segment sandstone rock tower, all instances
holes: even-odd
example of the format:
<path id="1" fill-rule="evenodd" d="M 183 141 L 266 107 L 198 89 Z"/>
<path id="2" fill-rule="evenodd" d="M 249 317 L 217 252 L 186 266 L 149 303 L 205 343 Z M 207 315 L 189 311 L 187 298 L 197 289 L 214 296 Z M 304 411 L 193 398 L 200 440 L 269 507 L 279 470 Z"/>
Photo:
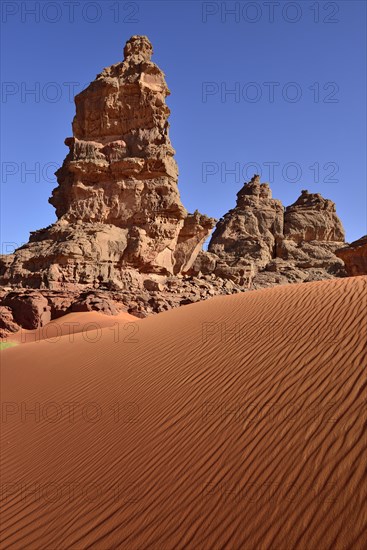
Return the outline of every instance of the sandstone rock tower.
<path id="1" fill-rule="evenodd" d="M 58 185 L 49 201 L 55 207 L 58 220 L 53 226 L 31 233 L 30 242 L 13 254 L 2 258 L 1 282 L 37 288 L 59 289 L 87 285 L 98 286 L 112 281 L 117 287 L 124 276 L 124 270 L 131 268 L 147 273 L 178 274 L 190 268 L 205 239 L 216 221 L 198 213 L 188 214 L 181 202 L 178 189 L 178 171 L 169 137 L 169 109 L 164 101 L 169 92 L 163 72 L 150 60 L 154 49 L 146 36 L 133 36 L 124 47 L 124 60 L 103 70 L 90 85 L 75 98 L 76 112 L 72 125 L 73 136 L 64 140 L 70 151 L 57 173 Z"/>

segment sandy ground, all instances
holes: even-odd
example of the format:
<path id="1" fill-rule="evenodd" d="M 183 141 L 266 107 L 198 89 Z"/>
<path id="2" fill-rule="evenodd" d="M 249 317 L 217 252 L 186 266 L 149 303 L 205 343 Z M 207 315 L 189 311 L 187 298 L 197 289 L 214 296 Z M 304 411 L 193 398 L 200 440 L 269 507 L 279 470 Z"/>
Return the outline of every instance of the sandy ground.
<path id="1" fill-rule="evenodd" d="M 82 312 L 78 313 L 70 313 L 63 316 L 48 323 L 44 326 L 38 329 L 32 330 L 22 329 L 15 333 L 10 333 L 7 338 L 3 340 L 10 343 L 28 343 L 37 342 L 41 340 L 47 340 L 51 343 L 55 343 L 59 341 L 62 336 L 69 336 L 68 340 L 73 340 L 73 335 L 79 333 L 87 333 L 91 331 L 97 333 L 89 335 L 91 340 L 98 337 L 99 331 L 104 328 L 109 327 L 113 330 L 119 324 L 129 322 L 137 322 L 139 319 L 125 312 L 121 312 L 117 315 L 113 316 L 106 315 L 98 312 Z"/>
<path id="2" fill-rule="evenodd" d="M 1 548 L 40 550 L 93 549 L 163 550 L 168 549 L 356 549 L 363 548 L 366 537 L 366 411 L 366 276 L 304 284 L 283 286 L 213 299 L 173 310 L 133 323 L 121 323 L 118 330 L 107 326 L 99 331 L 100 339 L 91 342 L 85 334 L 65 335 L 53 343 L 45 340 L 9 348 L 1 352 L 2 424 L 2 497 Z"/>

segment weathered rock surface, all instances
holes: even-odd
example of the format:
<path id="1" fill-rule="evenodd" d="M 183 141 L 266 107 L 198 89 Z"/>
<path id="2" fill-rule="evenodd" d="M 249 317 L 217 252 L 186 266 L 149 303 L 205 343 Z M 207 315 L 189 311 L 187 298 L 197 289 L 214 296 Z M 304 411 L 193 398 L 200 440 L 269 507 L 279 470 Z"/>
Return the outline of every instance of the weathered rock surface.
<path id="1" fill-rule="evenodd" d="M 345 275 L 343 264 L 335 254 L 336 250 L 345 244 L 345 236 L 344 229 L 341 222 L 336 213 L 335 203 L 328 199 L 324 199 L 319 193 L 312 194 L 304 189 L 296 202 L 285 209 L 284 218 L 284 235 L 277 239 L 277 245 L 276 256 L 294 264 L 296 268 L 307 269 L 323 269 L 327 273 L 333 275 Z"/>
<path id="2" fill-rule="evenodd" d="M 72 289 L 82 285 L 98 286 L 112 281 L 117 285 L 123 286 L 123 272 L 126 267 L 149 273 L 178 274 L 191 266 L 205 239 L 213 228 L 215 220 L 199 213 L 188 214 L 181 202 L 177 185 L 178 171 L 169 137 L 168 108 L 164 100 L 169 92 L 163 73 L 151 60 L 152 46 L 145 36 L 133 36 L 124 48 L 125 61 L 104 69 L 90 85 L 75 98 L 76 112 L 73 123 L 73 136 L 64 140 L 70 150 L 61 168 L 57 171 L 58 185 L 49 201 L 55 207 L 58 221 L 50 227 L 32 233 L 29 242 L 1 262 L 0 274 L 2 282 L 37 288 Z"/>
<path id="3" fill-rule="evenodd" d="M 191 273 L 213 273 L 221 277 L 230 279 L 243 286 L 277 284 L 317 280 L 345 274 L 344 263 L 336 256 L 335 251 L 344 245 L 344 229 L 336 213 L 334 203 L 318 194 L 310 194 L 305 189 L 295 203 L 285 209 L 280 201 L 272 198 L 269 185 L 265 183 L 261 184 L 259 176 L 255 175 L 250 182 L 245 184 L 237 195 L 237 205 L 224 216 L 218 223 L 210 241 L 207 253 L 202 252 L 193 263 Z"/>
<path id="4" fill-rule="evenodd" d="M 359 239 L 351 243 L 349 246 L 341 248 L 337 250 L 336 255 L 344 262 L 347 273 L 350 276 L 367 275 L 367 234 Z"/>
<path id="5" fill-rule="evenodd" d="M 345 238 L 344 230 L 341 222 L 336 213 L 335 203 L 328 199 L 324 199 L 319 193 L 310 194 L 307 190 L 303 190 L 300 196 L 295 203 L 286 208 L 284 216 L 284 238 L 290 240 L 295 241 L 296 243 L 317 241 L 324 242 L 344 242 Z"/>
<path id="6" fill-rule="evenodd" d="M 228 212 L 218 223 L 209 244 L 208 251 L 215 254 L 229 266 L 247 265 L 255 261 L 258 267 L 265 267 L 275 254 L 276 237 L 283 234 L 283 207 L 280 201 L 272 198 L 271 191 L 267 183 L 260 184 L 260 179 L 257 175 L 237 193 L 237 206 Z"/>
<path id="7" fill-rule="evenodd" d="M 1 305 L 11 310 L 13 321 L 24 328 L 29 329 L 35 329 L 43 326 L 51 320 L 51 309 L 46 298 L 41 293 L 25 291 L 20 293 L 16 292 L 9 292 L 2 300 Z"/>
<path id="8" fill-rule="evenodd" d="M 18 331 L 21 327 L 14 321 L 13 314 L 11 308 L 4 306 L 0 306 L 0 338 L 5 338 L 9 333 L 13 333 Z"/>
<path id="9" fill-rule="evenodd" d="M 343 228 L 332 201 L 304 190 L 294 204 L 284 209 L 280 200 L 273 199 L 269 185 L 256 176 L 237 193 L 237 204 L 217 224 L 206 252 L 202 248 L 216 221 L 196 211 L 190 215 L 181 203 L 178 188 L 178 170 L 169 136 L 169 109 L 164 101 L 169 93 L 163 72 L 151 61 L 152 47 L 146 36 L 133 36 L 124 47 L 124 60 L 103 70 L 89 86 L 75 98 L 76 112 L 72 125 L 73 135 L 64 141 L 70 150 L 57 174 L 58 184 L 49 201 L 56 209 L 57 221 L 49 227 L 32 232 L 29 242 L 10 255 L 0 256 L 0 336 L 21 327 L 36 328 L 69 312 L 96 310 L 112 315 L 122 310 L 141 317 L 222 294 L 229 294 L 280 284 L 312 281 L 346 275 L 343 259 L 349 274 L 366 273 L 366 239 L 345 248 Z"/>

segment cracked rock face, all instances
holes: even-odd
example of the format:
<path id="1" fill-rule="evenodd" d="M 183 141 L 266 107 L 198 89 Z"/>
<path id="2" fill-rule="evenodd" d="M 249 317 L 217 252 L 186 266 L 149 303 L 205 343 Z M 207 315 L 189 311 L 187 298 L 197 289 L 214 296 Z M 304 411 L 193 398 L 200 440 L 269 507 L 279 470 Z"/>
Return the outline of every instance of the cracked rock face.
<path id="1" fill-rule="evenodd" d="M 344 265 L 334 252 L 344 246 L 344 230 L 341 222 L 336 213 L 335 205 L 330 199 L 325 199 L 319 194 L 312 194 L 304 190 L 294 204 L 285 209 L 279 200 L 273 198 L 268 184 L 260 182 L 260 177 L 256 175 L 238 192 L 236 207 L 228 212 L 218 223 L 208 247 L 208 252 L 202 252 L 193 263 L 192 273 L 214 273 L 218 276 L 231 279 L 237 283 L 247 278 L 262 286 L 276 283 L 308 281 L 346 275 Z"/>
<path id="2" fill-rule="evenodd" d="M 286 208 L 284 218 L 284 238 L 298 243 L 315 241 L 328 242 L 344 242 L 345 238 L 344 229 L 340 220 L 336 214 L 335 204 L 330 199 L 325 199 L 318 193 L 312 194 L 303 189 L 300 196 L 295 203 Z"/>
<path id="3" fill-rule="evenodd" d="M 32 232 L 29 242 L 11 254 L 0 257 L 0 335 L 22 328 L 35 328 L 72 311 L 101 311 L 112 316 L 122 309 L 140 317 L 222 294 L 229 294 L 280 284 L 305 282 L 340 276 L 366 273 L 366 239 L 345 247 L 343 227 L 336 213 L 334 202 L 303 190 L 295 203 L 285 209 L 280 200 L 272 198 L 270 187 L 256 175 L 237 193 L 237 203 L 217 224 L 206 252 L 201 247 L 217 221 L 199 212 L 188 213 L 181 202 L 178 187 L 178 170 L 169 136 L 169 110 L 165 102 L 169 92 L 163 72 L 151 60 L 153 48 L 146 36 L 133 36 L 124 47 L 124 60 L 103 70 L 90 85 L 75 98 L 76 112 L 72 126 L 73 135 L 64 141 L 70 150 L 57 174 L 58 184 L 49 201 L 56 209 L 57 221 L 49 227 Z"/>
<path id="4" fill-rule="evenodd" d="M 257 175 L 237 193 L 237 206 L 231 210 L 218 222 L 207 251 L 215 254 L 228 265 L 233 266 L 255 262 L 258 267 L 264 267 L 274 257 L 276 237 L 283 234 L 283 207 L 280 201 L 272 198 L 271 191 L 267 183 L 260 184 L 260 179 Z"/>
<path id="5" fill-rule="evenodd" d="M 124 60 L 103 70 L 90 85 L 75 98 L 76 112 L 72 125 L 73 135 L 64 141 L 70 150 L 57 174 L 58 184 L 49 201 L 55 208 L 58 221 L 48 228 L 33 233 L 28 243 L 2 262 L 2 283 L 15 282 L 25 286 L 57 289 L 90 284 L 97 286 L 112 281 L 118 286 L 123 278 L 123 269 L 134 268 L 141 272 L 167 274 L 180 273 L 194 262 L 196 256 L 215 223 L 215 219 L 199 214 L 189 215 L 181 202 L 178 189 L 178 170 L 169 136 L 169 109 L 164 101 L 169 92 L 163 72 L 150 60 L 154 49 L 146 36 L 133 36 L 124 47 Z"/>
<path id="6" fill-rule="evenodd" d="M 341 248 L 337 250 L 336 255 L 344 261 L 347 272 L 349 276 L 367 275 L 367 234 L 359 239 L 353 242 L 349 245 L 345 247 Z"/>
<path id="7" fill-rule="evenodd" d="M 344 228 L 336 213 L 335 203 L 328 199 L 324 199 L 319 193 L 312 194 L 304 189 L 296 202 L 286 208 L 284 215 L 284 231 L 282 237 L 277 240 L 277 249 L 276 256 L 284 260 L 294 262 L 296 266 L 301 268 L 320 267 L 332 271 L 343 265 L 336 256 L 335 251 L 339 248 L 344 246 L 345 240 Z"/>

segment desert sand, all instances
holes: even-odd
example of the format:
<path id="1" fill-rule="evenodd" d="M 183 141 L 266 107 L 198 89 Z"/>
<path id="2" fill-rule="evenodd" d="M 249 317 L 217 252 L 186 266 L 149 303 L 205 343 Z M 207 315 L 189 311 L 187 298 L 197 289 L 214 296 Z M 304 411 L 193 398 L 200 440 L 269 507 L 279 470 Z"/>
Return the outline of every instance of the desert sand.
<path id="1" fill-rule="evenodd" d="M 12 343 L 22 344 L 29 343 L 37 343 L 42 340 L 46 340 L 50 343 L 56 343 L 60 340 L 62 336 L 67 336 L 69 341 L 73 341 L 73 334 L 83 333 L 89 341 L 99 340 L 99 334 L 100 330 L 108 327 L 112 329 L 123 323 L 136 322 L 140 320 L 126 312 L 122 312 L 113 316 L 106 315 L 98 312 L 93 311 L 91 312 L 69 313 L 44 325 L 45 326 L 32 330 L 22 329 L 17 332 L 9 334 L 5 341 Z"/>
<path id="2" fill-rule="evenodd" d="M 103 327 L 98 341 L 90 342 L 83 333 L 75 334 L 72 342 L 67 334 L 54 343 L 39 341 L 4 350 L 1 355 L 2 403 L 2 548 L 27 549 L 169 549 L 178 548 L 223 549 L 360 549 L 366 539 L 366 436 L 364 429 L 366 396 L 366 276 L 277 287 L 222 297 L 172 310 L 134 323 L 120 323 L 119 328 Z"/>

